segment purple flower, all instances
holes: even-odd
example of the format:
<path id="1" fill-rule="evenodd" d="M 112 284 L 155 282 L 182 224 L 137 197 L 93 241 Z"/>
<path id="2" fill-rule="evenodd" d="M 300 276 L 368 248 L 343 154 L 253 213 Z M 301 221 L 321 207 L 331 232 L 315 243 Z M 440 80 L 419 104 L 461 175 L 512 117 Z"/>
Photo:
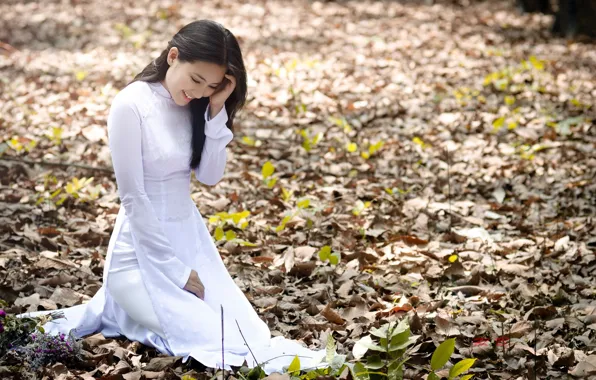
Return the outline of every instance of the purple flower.
<path id="1" fill-rule="evenodd" d="M 0 318 L 4 318 L 6 316 L 6 312 L 2 309 L 0 309 Z"/>
<path id="2" fill-rule="evenodd" d="M 31 334 L 31 337 L 34 341 L 36 338 L 36 334 Z"/>
<path id="3" fill-rule="evenodd" d="M 0 323 L 0 333 L 4 332 L 4 327 L 2 323 Z"/>

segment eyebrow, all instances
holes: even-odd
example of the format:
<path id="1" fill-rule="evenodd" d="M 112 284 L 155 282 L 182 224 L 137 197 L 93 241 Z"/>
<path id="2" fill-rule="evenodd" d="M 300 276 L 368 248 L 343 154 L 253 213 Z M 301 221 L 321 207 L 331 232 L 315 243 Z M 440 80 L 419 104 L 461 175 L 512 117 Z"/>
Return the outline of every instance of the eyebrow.
<path id="1" fill-rule="evenodd" d="M 197 76 L 202 80 L 206 82 L 207 82 L 207 80 L 199 74 L 197 73 L 193 73 Z M 219 83 L 214 83 L 211 85 L 217 85 L 221 84 L 221 80 Z"/>

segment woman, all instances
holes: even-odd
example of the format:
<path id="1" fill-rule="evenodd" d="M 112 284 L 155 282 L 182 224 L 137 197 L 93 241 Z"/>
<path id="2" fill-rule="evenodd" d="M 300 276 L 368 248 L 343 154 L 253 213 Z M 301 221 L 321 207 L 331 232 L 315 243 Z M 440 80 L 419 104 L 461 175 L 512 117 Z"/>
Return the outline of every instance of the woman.
<path id="1" fill-rule="evenodd" d="M 108 247 L 102 287 L 89 303 L 62 310 L 67 318 L 46 323 L 46 332 L 67 334 L 72 328 L 78 337 L 98 332 L 106 336 L 122 335 L 156 348 L 163 353 L 194 358 L 209 367 L 221 367 L 223 345 L 225 366 L 240 366 L 246 360 L 250 366 L 256 365 L 248 348 L 260 364 L 276 357 L 264 366 L 266 372 L 280 371 L 299 354 L 303 368 L 320 365 L 325 350 L 310 351 L 297 342 L 278 337 L 272 339 L 268 327 L 259 317 L 227 271 L 200 214 L 190 196 L 191 171 L 203 184 L 214 185 L 222 178 L 226 163 L 226 147 L 233 137 L 232 126 L 235 114 L 244 105 L 247 90 L 245 69 L 239 45 L 232 33 L 216 22 L 201 20 L 186 25 L 176 34 L 162 53 L 115 96 L 108 117 L 108 137 L 121 205 Z M 224 319 L 224 336 L 222 340 L 222 308 Z"/>

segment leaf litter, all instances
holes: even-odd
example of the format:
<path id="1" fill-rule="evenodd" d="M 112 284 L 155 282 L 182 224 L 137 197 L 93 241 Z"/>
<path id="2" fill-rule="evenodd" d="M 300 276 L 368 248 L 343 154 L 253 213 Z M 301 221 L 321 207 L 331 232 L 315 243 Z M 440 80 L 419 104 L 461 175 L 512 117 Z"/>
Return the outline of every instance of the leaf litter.
<path id="1" fill-rule="evenodd" d="M 454 1 L 360 2 L 261 1 L 246 3 L 219 0 L 194 3 L 175 1 L 121 3 L 77 2 L 71 10 L 58 1 L 37 3 L 13 1 L 0 5 L 2 47 L 0 58 L 0 123 L 3 141 L 0 145 L 0 279 L 0 297 L 11 305 L 7 311 L 52 310 L 85 302 L 99 289 L 107 244 L 119 206 L 104 128 L 111 98 L 151 59 L 175 31 L 198 15 L 222 22 L 240 38 L 249 75 L 249 100 L 238 121 L 224 180 L 213 188 L 194 183 L 193 199 L 206 219 L 223 212 L 233 215 L 251 211 L 245 221 L 221 218 L 209 225 L 212 233 L 223 232 L 216 244 L 232 276 L 274 332 L 321 348 L 332 334 L 338 351 L 351 357 L 354 343 L 386 322 L 407 318 L 419 344 L 414 360 L 429 366 L 433 349 L 449 338 L 455 338 L 455 358 L 477 358 L 471 371 L 479 378 L 517 378 L 536 369 L 541 376 L 556 378 L 596 376 L 595 334 L 596 318 L 595 248 L 596 169 L 594 111 L 596 59 L 592 43 L 553 38 L 546 31 L 552 16 L 521 15 L 507 2 Z M 46 370 L 53 378 L 177 378 L 206 372 L 125 339 L 107 339 L 98 334 L 85 339 L 86 368 L 67 368 L 59 364 Z M 408 367 L 413 379 L 423 373 Z"/>

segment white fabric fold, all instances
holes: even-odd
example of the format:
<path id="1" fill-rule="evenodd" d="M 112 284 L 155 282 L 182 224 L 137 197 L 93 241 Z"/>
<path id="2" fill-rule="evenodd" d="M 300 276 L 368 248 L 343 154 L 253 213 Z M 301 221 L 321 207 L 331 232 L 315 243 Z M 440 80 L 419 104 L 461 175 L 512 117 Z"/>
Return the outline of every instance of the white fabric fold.
<path id="1" fill-rule="evenodd" d="M 129 221 L 138 260 L 146 260 L 148 264 L 154 265 L 171 281 L 181 288 L 185 286 L 191 272 L 191 268 L 181 262 L 175 254 L 168 240 L 163 231 L 154 209 L 145 191 L 141 144 L 142 140 L 141 125 L 141 116 L 134 102 L 120 92 L 115 98 L 110 109 L 107 122 L 109 143 L 119 196 Z"/>

